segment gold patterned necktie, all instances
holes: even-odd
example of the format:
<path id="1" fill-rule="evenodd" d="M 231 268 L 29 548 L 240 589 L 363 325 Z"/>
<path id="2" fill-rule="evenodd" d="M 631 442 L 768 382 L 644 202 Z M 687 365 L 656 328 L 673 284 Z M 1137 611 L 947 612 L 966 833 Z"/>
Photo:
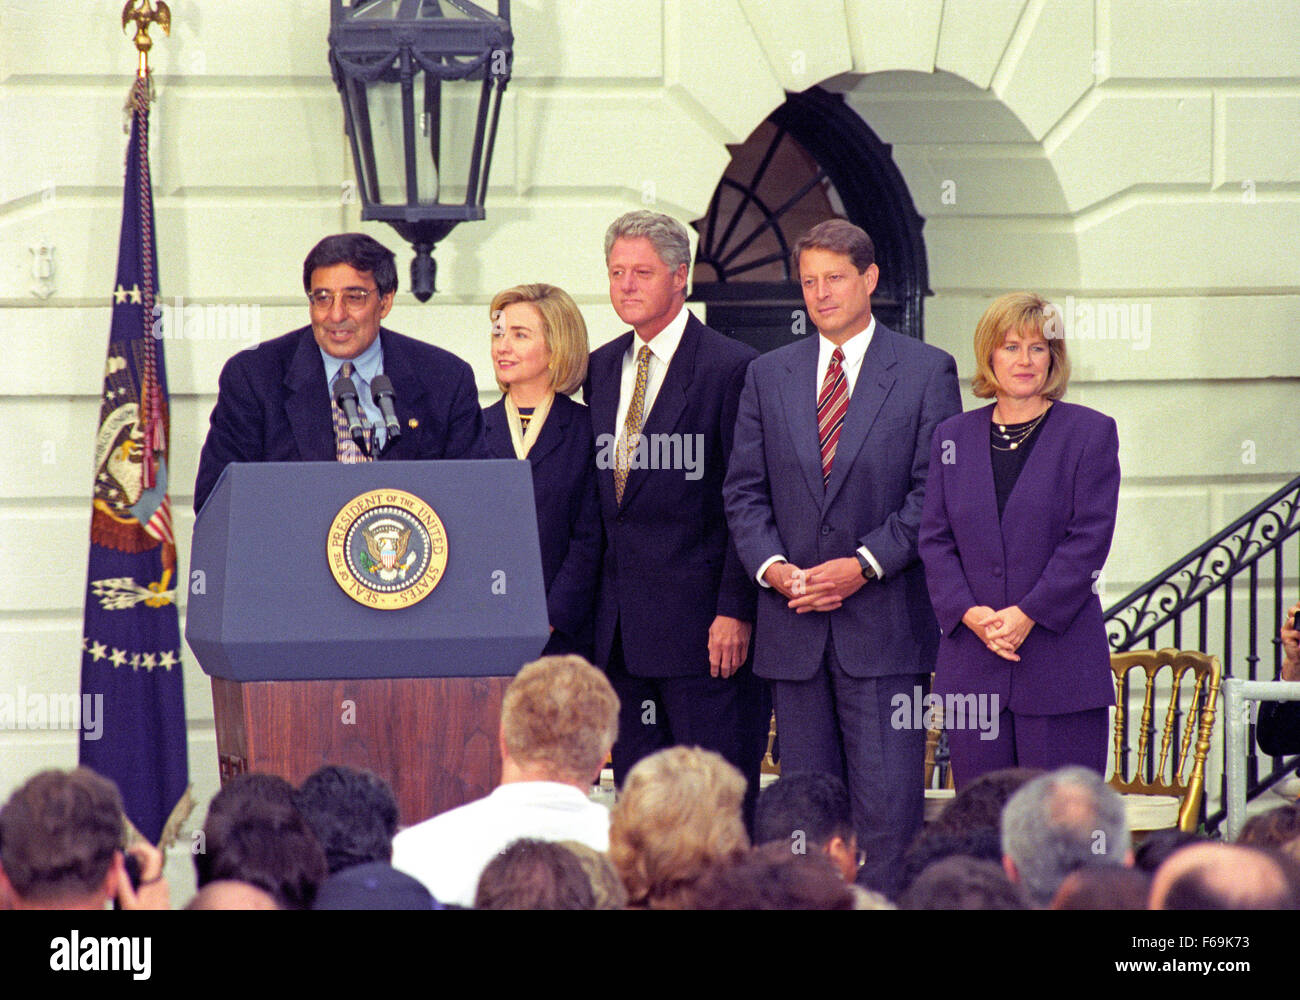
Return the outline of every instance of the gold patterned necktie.
<path id="1" fill-rule="evenodd" d="M 624 423 L 623 433 L 616 449 L 614 476 L 616 501 L 621 504 L 626 486 L 632 455 L 636 452 L 644 419 L 644 405 L 651 351 L 648 345 L 643 345 L 638 352 L 635 385 Z"/>
<path id="2" fill-rule="evenodd" d="M 348 464 L 356 464 L 371 461 L 372 457 L 361 450 L 349 434 L 347 417 L 337 401 L 332 401 L 332 406 L 336 443 L 336 461 Z M 351 362 L 344 362 L 339 371 L 337 378 L 352 378 L 353 366 Z M 367 444 L 370 443 L 371 427 L 364 428 Z"/>

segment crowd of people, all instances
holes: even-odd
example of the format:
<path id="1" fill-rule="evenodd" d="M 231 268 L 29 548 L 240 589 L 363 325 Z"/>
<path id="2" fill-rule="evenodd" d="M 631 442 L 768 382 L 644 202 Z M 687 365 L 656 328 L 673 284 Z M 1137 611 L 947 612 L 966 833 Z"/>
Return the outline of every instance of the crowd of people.
<path id="1" fill-rule="evenodd" d="M 885 895 L 859 882 L 866 858 L 855 834 L 848 791 L 839 777 L 814 771 L 781 777 L 760 792 L 751 829 L 744 822 L 745 778 L 716 752 L 678 745 L 651 754 L 633 766 L 612 809 L 591 799 L 592 786 L 617 736 L 618 701 L 606 675 L 578 656 L 547 656 L 524 667 L 507 689 L 500 731 L 502 783 L 488 796 L 398 831 L 398 806 L 388 785 L 373 774 L 335 765 L 322 767 L 296 788 L 278 775 L 246 774 L 230 780 L 212 800 L 193 844 L 197 891 L 185 909 L 385 910 L 476 909 L 1300 909 L 1300 804 L 1281 805 L 1250 820 L 1234 844 L 1171 830 L 1133 843 L 1121 798 L 1091 769 L 1073 765 L 1053 771 L 1014 767 L 988 772 L 966 785 L 905 850 L 898 891 Z M 112 783 L 85 768 L 36 774 L 0 810 L 0 909 L 102 909 L 110 899 L 125 909 L 168 909 L 171 903 L 160 852 L 141 840 L 125 848 L 121 799 Z"/>

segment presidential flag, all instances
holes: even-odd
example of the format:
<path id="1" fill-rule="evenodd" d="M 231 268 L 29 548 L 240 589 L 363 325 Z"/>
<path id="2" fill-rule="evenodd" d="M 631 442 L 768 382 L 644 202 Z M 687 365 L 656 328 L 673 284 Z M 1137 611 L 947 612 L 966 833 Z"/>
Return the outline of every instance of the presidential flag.
<path id="1" fill-rule="evenodd" d="M 153 207 L 148 154 L 149 78 L 138 76 L 129 103 L 133 122 L 126 156 L 125 187 L 111 325 L 95 449 L 95 474 L 81 674 L 82 703 L 100 705 L 101 727 L 81 733 L 79 762 L 116 782 L 122 794 L 128 819 L 151 843 L 171 842 L 190 809 L 180 636 L 177 607 L 177 559 L 169 494 L 169 409 L 158 293 Z"/>

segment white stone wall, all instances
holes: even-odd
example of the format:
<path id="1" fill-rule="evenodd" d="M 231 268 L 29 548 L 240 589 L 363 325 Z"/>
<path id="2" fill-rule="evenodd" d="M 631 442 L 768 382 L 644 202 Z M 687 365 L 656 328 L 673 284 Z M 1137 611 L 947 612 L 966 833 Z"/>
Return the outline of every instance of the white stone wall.
<path id="1" fill-rule="evenodd" d="M 606 298 L 601 243 L 605 224 L 620 212 L 647 204 L 689 220 L 702 214 L 736 144 L 793 91 L 819 83 L 842 92 L 893 151 L 925 223 L 933 298 L 926 300 L 926 338 L 955 354 L 966 377 L 973 324 L 992 295 L 1022 286 L 1096 309 L 1137 306 L 1141 338 L 1071 342 L 1077 372 L 1070 397 L 1118 419 L 1125 479 L 1106 592 L 1118 597 L 1297 473 L 1300 301 L 1295 260 L 1300 232 L 1300 7 L 1280 0 L 834 0 L 515 0 L 516 70 L 505 99 L 485 222 L 462 225 L 437 252 L 439 293 L 427 306 L 401 294 L 388 325 L 452 349 L 473 363 L 485 403 L 496 396 L 487 360 L 486 305 L 495 290 L 522 281 L 553 281 L 572 292 L 587 314 L 594 347 L 621 331 Z M 0 338 L 7 361 L 0 408 L 0 690 L 76 691 L 87 545 L 91 454 L 116 257 L 122 186 L 121 112 L 136 54 L 117 24 L 121 3 L 38 4 L 0 0 Z M 174 31 L 154 44 L 153 172 L 162 294 L 167 303 L 257 307 L 246 324 L 220 337 L 204 328 L 165 342 L 173 405 L 172 476 L 182 575 L 188 570 L 191 487 L 221 364 L 236 348 L 305 323 L 299 273 L 304 253 L 322 234 L 361 227 L 397 250 L 404 283 L 410 252 L 387 226 L 362 224 L 346 188 L 353 175 L 326 55 L 327 3 L 170 0 Z M 0 798 L 38 767 L 73 764 L 73 733 L 0 732 Z M 193 779 L 201 802 L 217 787 L 209 685 L 191 657 L 184 664 Z M 31 246 L 53 245 L 53 279 L 38 288 Z"/>

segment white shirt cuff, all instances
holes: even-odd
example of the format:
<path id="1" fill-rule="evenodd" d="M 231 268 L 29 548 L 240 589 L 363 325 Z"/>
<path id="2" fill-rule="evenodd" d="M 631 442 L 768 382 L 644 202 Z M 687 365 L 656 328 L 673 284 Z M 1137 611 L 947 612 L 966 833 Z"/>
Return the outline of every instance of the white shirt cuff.
<path id="1" fill-rule="evenodd" d="M 875 573 L 877 579 L 883 579 L 883 571 L 880 565 L 868 549 L 863 546 L 855 550 L 864 557 L 871 566 Z"/>
<path id="2" fill-rule="evenodd" d="M 779 554 L 771 557 L 762 563 L 756 575 L 757 582 L 760 586 L 772 590 L 771 585 L 764 580 L 764 575 L 767 569 L 777 562 L 783 562 L 787 561 L 784 556 Z"/>

